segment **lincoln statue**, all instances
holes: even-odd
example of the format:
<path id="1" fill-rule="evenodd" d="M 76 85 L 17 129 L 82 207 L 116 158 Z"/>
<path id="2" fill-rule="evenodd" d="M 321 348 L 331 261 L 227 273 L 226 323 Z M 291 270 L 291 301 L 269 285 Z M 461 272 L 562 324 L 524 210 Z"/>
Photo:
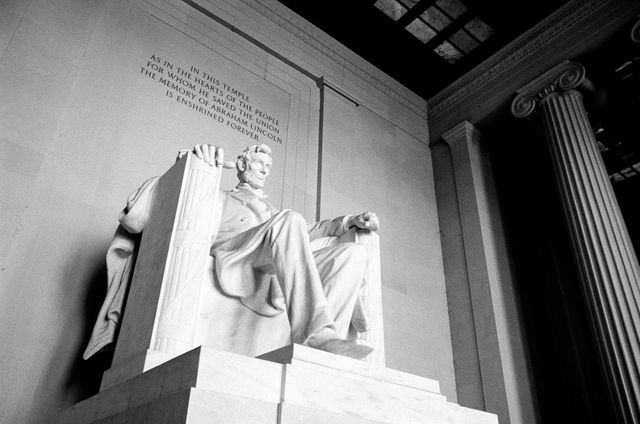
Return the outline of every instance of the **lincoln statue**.
<path id="1" fill-rule="evenodd" d="M 218 232 L 211 244 L 210 254 L 213 259 L 212 273 L 219 291 L 228 297 L 234 298 L 254 313 L 267 317 L 285 313 L 290 327 L 291 341 L 329 352 L 356 358 L 364 358 L 374 349 L 368 342 L 348 336 L 351 330 L 366 331 L 366 320 L 359 294 L 364 283 L 367 260 L 365 248 L 351 241 L 322 246 L 314 242 L 317 238 L 341 236 L 354 227 L 363 231 L 378 231 L 379 221 L 372 211 L 308 224 L 301 214 L 288 209 L 281 210 L 270 203 L 263 190 L 272 168 L 271 148 L 264 144 L 248 146 L 238 157 L 235 163 L 224 160 L 222 149 L 211 145 L 196 145 L 191 152 L 200 160 L 212 167 L 236 169 L 239 182 L 235 188 L 220 195 L 224 200 Z M 156 180 L 150 179 L 130 196 L 128 204 L 119 217 L 120 225 L 107 255 L 109 274 L 109 289 L 85 354 L 85 359 L 114 341 L 126 293 L 114 281 L 120 281 L 131 266 L 130 257 L 133 250 L 133 236 L 143 230 L 145 220 L 144 215 L 150 201 Z"/>

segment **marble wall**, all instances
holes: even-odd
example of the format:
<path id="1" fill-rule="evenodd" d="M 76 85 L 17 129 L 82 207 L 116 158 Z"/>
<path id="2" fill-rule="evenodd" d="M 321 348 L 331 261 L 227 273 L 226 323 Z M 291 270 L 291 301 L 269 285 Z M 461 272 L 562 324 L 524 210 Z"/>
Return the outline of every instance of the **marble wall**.
<path id="1" fill-rule="evenodd" d="M 439 231 L 430 151 L 416 138 L 362 105 L 357 105 L 327 89 L 325 107 L 323 141 L 321 203 L 323 216 L 339 215 L 344 210 L 360 211 L 373 210 L 379 215 L 381 222 L 381 257 L 383 292 L 383 306 L 388 367 L 434 378 L 440 381 L 445 394 L 454 399 L 455 387 L 450 379 L 453 375 L 452 357 Z"/>
<path id="2" fill-rule="evenodd" d="M 104 254 L 127 195 L 144 179 L 161 173 L 171 165 L 178 150 L 199 143 L 217 143 L 233 153 L 246 144 L 263 140 L 274 148 L 276 168 L 270 189 L 271 198 L 282 206 L 297 209 L 312 221 L 318 209 L 323 217 L 370 209 L 379 212 L 383 223 L 382 255 L 387 366 L 440 380 L 443 392 L 452 401 L 456 400 L 449 327 L 428 138 L 425 102 L 273 0 L 199 2 L 201 11 L 181 1 L 11 0 L 0 3 L 0 192 L 3 218 L 0 233 L 0 422 L 34 422 L 73 403 L 93 391 L 94 372 L 79 358 L 105 290 Z M 323 97 L 316 83 L 320 78 L 357 100 L 358 106 L 326 88 Z M 231 173 L 223 184 L 230 187 L 235 177 Z"/>

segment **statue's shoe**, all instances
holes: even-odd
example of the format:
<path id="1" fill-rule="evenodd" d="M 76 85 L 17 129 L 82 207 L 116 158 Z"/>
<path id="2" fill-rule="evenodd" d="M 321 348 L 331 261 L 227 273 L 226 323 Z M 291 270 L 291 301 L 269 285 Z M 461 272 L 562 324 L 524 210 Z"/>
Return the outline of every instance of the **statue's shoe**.
<path id="1" fill-rule="evenodd" d="M 371 353 L 375 349 L 366 340 L 351 339 L 329 338 L 331 339 L 317 340 L 311 340 L 306 344 L 310 347 L 328 352 L 357 359 L 362 359 Z"/>

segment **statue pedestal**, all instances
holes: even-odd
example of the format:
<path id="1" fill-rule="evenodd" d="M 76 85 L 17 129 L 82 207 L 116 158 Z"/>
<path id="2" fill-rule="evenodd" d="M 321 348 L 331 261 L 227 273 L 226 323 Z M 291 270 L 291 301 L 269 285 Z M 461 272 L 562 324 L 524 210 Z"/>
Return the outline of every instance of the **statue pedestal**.
<path id="1" fill-rule="evenodd" d="M 343 424 L 388 423 L 439 423 L 498 424 L 496 415 L 462 407 L 447 401 L 439 391 L 439 383 L 433 380 L 339 356 L 298 345 L 290 345 L 256 358 L 216 350 L 201 346 L 106 390 L 69 408 L 57 417 L 57 422 L 66 424 L 167 423 L 262 423 L 277 424 L 338 422 Z"/>

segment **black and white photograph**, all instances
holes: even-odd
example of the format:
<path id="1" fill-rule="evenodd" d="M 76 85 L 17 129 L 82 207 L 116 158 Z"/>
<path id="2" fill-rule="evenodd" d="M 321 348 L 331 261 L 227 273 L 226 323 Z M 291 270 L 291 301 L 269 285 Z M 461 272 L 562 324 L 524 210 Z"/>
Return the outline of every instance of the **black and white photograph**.
<path id="1" fill-rule="evenodd" d="M 0 424 L 640 424 L 640 166 L 640 41 L 640 0 L 0 0 Z"/>

